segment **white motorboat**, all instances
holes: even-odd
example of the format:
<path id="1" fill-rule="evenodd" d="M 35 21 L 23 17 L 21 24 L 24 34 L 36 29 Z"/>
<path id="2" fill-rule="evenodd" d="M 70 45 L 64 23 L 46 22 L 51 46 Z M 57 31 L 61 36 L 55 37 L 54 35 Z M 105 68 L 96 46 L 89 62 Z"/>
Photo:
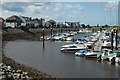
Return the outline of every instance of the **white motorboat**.
<path id="1" fill-rule="evenodd" d="M 79 30 L 78 33 L 83 34 L 85 34 L 85 31 L 83 30 Z"/>
<path id="2" fill-rule="evenodd" d="M 97 58 L 97 53 L 98 55 L 99 51 L 89 51 L 84 55 L 87 57 L 93 58 Z"/>
<path id="3" fill-rule="evenodd" d="M 111 47 L 111 42 L 104 41 L 103 46 L 102 44 L 102 48 L 106 48 L 110 49 Z"/>
<path id="4" fill-rule="evenodd" d="M 101 57 L 102 60 L 107 60 L 107 58 L 110 62 L 112 58 L 114 56 L 115 56 L 114 52 L 112 50 L 108 49 L 104 49 L 102 54 Z"/>
<path id="5" fill-rule="evenodd" d="M 85 56 L 85 55 L 87 51 L 88 50 L 82 50 L 78 51 L 74 54 L 77 56 Z"/>
<path id="6" fill-rule="evenodd" d="M 72 46 L 84 46 L 84 44 L 83 43 L 75 42 L 73 44 L 63 45 L 62 48 L 66 48 Z"/>
<path id="7" fill-rule="evenodd" d="M 116 54 L 115 61 L 115 62 L 120 63 L 120 51 L 116 51 L 115 54 Z"/>
<path id="8" fill-rule="evenodd" d="M 53 39 L 56 41 L 59 41 L 60 39 L 60 37 L 59 36 L 55 36 Z"/>
<path id="9" fill-rule="evenodd" d="M 97 40 L 98 39 L 94 38 L 90 41 L 92 42 L 96 42 Z"/>
<path id="10" fill-rule="evenodd" d="M 104 42 L 102 46 L 102 48 L 105 48 L 110 49 L 111 47 L 111 42 L 107 41 L 109 42 L 105 41 Z M 116 46 L 116 42 L 114 40 L 113 45 L 114 48 Z"/>
<path id="11" fill-rule="evenodd" d="M 88 48 L 86 49 L 92 49 L 92 44 L 87 43 L 83 44 Z"/>
<path id="12" fill-rule="evenodd" d="M 84 46 L 77 46 L 74 45 L 64 48 L 61 49 L 62 52 L 76 52 L 80 50 L 86 49 L 86 47 Z"/>
<path id="13" fill-rule="evenodd" d="M 68 36 L 67 41 L 72 41 L 72 39 L 73 38 L 69 37 Z"/>

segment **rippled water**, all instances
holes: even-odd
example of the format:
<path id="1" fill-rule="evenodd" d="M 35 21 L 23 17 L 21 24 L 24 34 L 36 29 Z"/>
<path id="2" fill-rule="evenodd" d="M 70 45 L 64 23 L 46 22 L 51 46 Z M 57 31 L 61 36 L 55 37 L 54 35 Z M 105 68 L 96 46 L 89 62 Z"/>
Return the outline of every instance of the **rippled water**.
<path id="1" fill-rule="evenodd" d="M 42 42 L 38 41 L 33 41 L 17 40 L 19 41 L 8 42 L 8 43 L 5 47 L 5 53 L 8 57 L 12 58 L 16 61 L 21 63 L 32 67 L 41 71 L 57 77 L 62 78 L 109 78 L 118 77 L 118 66 L 112 65 L 107 62 L 101 62 L 101 63 L 94 59 L 87 59 L 84 57 L 77 57 L 73 54 L 67 53 L 61 53 L 60 48 L 61 50 L 61 46 L 65 44 L 70 44 L 66 42 L 52 42 L 46 41 L 45 44 L 45 49 L 42 48 Z M 80 35 L 79 36 L 80 38 Z"/>

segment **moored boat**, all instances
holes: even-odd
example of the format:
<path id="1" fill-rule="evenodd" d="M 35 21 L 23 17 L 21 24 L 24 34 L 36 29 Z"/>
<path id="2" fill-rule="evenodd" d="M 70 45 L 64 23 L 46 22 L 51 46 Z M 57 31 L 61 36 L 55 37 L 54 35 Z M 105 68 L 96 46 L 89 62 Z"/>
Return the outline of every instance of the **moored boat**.
<path id="1" fill-rule="evenodd" d="M 81 50 L 79 51 L 78 51 L 74 54 L 77 56 L 85 56 L 87 50 Z"/>
<path id="2" fill-rule="evenodd" d="M 80 50 L 86 49 L 86 47 L 84 46 L 77 46 L 74 45 L 64 48 L 61 49 L 62 52 L 76 52 Z"/>
<path id="3" fill-rule="evenodd" d="M 99 54 L 99 51 L 88 51 L 85 55 L 86 57 L 93 58 L 97 58 L 97 54 Z"/>

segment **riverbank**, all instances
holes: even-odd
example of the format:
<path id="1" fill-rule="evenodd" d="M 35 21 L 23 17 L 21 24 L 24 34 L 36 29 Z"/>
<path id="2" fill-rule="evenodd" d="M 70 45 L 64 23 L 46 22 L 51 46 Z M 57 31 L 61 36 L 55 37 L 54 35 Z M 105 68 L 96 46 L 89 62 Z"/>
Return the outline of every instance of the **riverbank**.
<path id="1" fill-rule="evenodd" d="M 19 75 L 18 78 L 19 79 L 33 79 L 40 80 L 38 79 L 42 80 L 46 79 L 50 79 L 59 80 L 57 78 L 47 74 L 39 71 L 39 70 L 31 68 L 31 67 L 24 65 L 14 61 L 14 60 L 10 58 L 5 55 L 3 50 L 4 50 L 5 43 L 6 44 L 8 43 L 5 41 L 3 41 L 3 45 L 2 56 L 2 61 L 1 66 L 0 66 L 3 71 L 4 69 L 3 73 L 5 74 L 2 74 L 2 76 L 3 80 L 13 79 L 12 80 L 14 79 L 14 74 L 15 74 Z M 11 70 L 12 68 L 12 71 L 8 71 L 10 67 L 10 70 Z M 9 74 L 5 72 L 9 72 L 11 72 Z M 23 77 L 20 76 L 20 75 L 24 76 L 23 75 L 25 76 Z M 19 71 L 19 74 L 18 73 Z"/>
<path id="2" fill-rule="evenodd" d="M 38 40 L 36 41 L 40 40 L 40 36 L 44 35 L 43 34 L 42 28 L 36 29 L 38 28 L 33 29 L 29 29 L 29 33 L 28 31 L 24 31 L 18 28 L 19 29 L 15 28 L 17 29 L 11 29 L 3 30 L 2 33 L 2 38 L 3 36 L 2 40 L 5 41 L 11 41 L 20 39 L 29 40 L 35 40 L 33 41 Z M 66 28 L 62 29 L 58 28 L 53 28 L 52 31 L 53 35 L 55 33 L 62 32 L 75 31 L 79 31 L 79 28 L 70 28 L 72 29 Z M 46 35 L 50 35 L 51 33 L 51 29 L 49 29 L 45 28 L 44 31 L 45 36 Z"/>
<path id="3" fill-rule="evenodd" d="M 40 78 L 41 80 L 46 78 L 50 78 L 56 80 L 57 78 L 47 74 L 39 71 L 28 66 L 26 66 L 17 62 L 16 62 L 12 59 L 8 57 L 4 54 L 4 47 L 7 43 L 8 41 L 12 41 L 20 39 L 29 40 L 40 40 L 40 36 L 42 36 L 42 28 L 40 29 L 29 29 L 30 33 L 22 30 L 20 29 L 12 29 L 2 30 L 2 42 L 3 40 L 2 45 L 2 61 L 1 65 L 3 62 L 3 66 L 7 67 L 5 68 L 8 69 L 6 68 L 10 66 L 14 71 L 22 70 L 20 71 L 25 72 L 27 72 L 27 75 L 26 76 L 31 79 L 38 79 Z M 68 32 L 69 30 L 68 28 L 64 29 L 61 30 L 60 28 L 56 28 L 54 29 L 53 27 L 53 34 L 59 32 Z M 45 35 L 50 35 L 51 33 L 51 29 L 45 29 Z M 74 28 L 69 31 L 77 31 L 80 29 L 76 28 Z M 9 78 L 13 78 L 13 75 L 12 77 L 8 77 L 6 73 L 5 75 L 7 76 L 4 76 L 5 79 Z M 8 71 L 8 70 L 6 70 L 4 71 Z M 12 71 L 11 74 L 13 74 Z"/>

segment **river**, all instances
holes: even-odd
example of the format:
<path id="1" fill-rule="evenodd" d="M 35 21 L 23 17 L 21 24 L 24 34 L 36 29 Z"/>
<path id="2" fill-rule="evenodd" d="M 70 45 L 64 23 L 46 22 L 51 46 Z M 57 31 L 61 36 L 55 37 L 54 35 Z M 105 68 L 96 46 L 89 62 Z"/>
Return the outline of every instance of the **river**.
<path id="1" fill-rule="evenodd" d="M 78 57 L 73 54 L 67 53 L 62 53 L 60 50 L 62 45 L 71 43 L 69 42 L 54 42 L 46 41 L 45 43 L 45 47 L 43 50 L 42 46 L 42 42 L 38 41 L 21 40 L 17 40 L 15 41 L 11 41 L 7 43 L 4 50 L 5 50 L 6 57 L 7 56 L 13 59 L 17 62 L 21 63 L 34 68 L 51 75 L 55 76 L 59 78 L 117 78 L 118 76 L 118 66 L 114 65 L 112 65 L 108 62 L 104 61 L 105 62 L 99 62 L 95 59 L 87 59 L 84 57 Z M 78 38 L 78 36 L 80 37 L 84 35 L 77 35 Z"/>

